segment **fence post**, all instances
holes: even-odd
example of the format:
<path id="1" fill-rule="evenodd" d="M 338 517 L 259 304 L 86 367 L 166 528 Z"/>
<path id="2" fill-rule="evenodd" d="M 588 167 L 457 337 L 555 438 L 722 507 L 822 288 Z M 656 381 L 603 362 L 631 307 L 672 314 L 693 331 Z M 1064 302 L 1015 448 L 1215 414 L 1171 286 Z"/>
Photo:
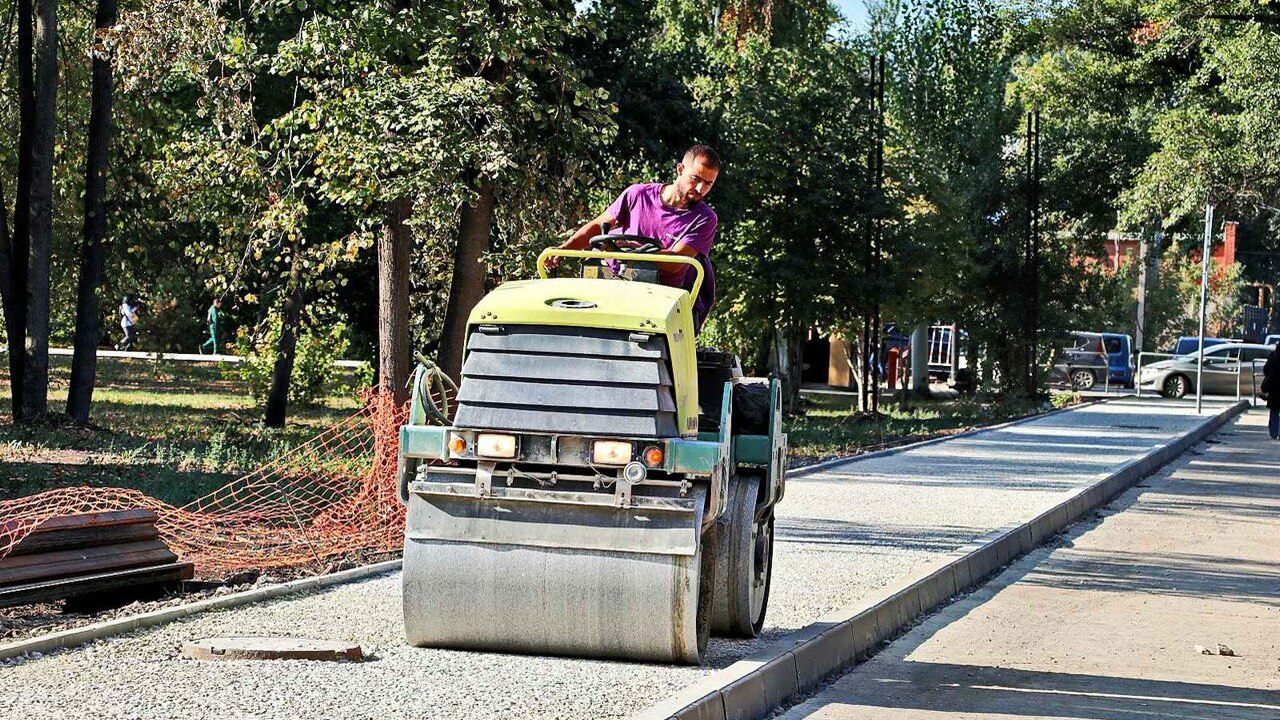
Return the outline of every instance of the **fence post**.
<path id="1" fill-rule="evenodd" d="M 1142 391 L 1140 379 L 1144 352 L 1139 351 L 1138 355 L 1137 364 L 1135 371 L 1134 378 L 1135 391 L 1136 397 L 1140 399 L 1142 396 Z"/>

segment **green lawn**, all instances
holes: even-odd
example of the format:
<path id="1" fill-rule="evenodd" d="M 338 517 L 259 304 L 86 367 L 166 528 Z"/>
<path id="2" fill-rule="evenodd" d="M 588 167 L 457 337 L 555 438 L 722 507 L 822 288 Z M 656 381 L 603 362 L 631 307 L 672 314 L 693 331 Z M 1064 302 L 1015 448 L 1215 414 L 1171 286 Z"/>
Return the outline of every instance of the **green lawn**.
<path id="1" fill-rule="evenodd" d="M 353 395 L 330 398 L 320 407 L 291 408 L 288 427 L 275 431 L 256 426 L 259 414 L 238 379 L 212 365 L 120 359 L 102 359 L 89 429 L 72 425 L 16 427 L 9 422 L 7 377 L 0 377 L 0 499 L 17 497 L 56 487 L 81 485 L 135 488 L 178 506 L 201 496 L 307 440 L 353 413 L 359 407 Z M 800 413 L 786 420 L 793 467 L 1023 416 L 1044 410 L 1043 404 L 1020 400 L 986 402 L 968 399 L 913 401 L 908 411 L 886 402 L 879 425 L 850 411 L 848 399 L 829 395 L 805 403 Z M 51 409 L 63 410 L 70 358 L 53 357 Z M 334 464 L 362 459 L 334 457 Z"/>
<path id="2" fill-rule="evenodd" d="M 0 478 L 0 498 L 16 497 L 56 487 L 80 485 L 135 488 L 178 506 L 217 488 L 350 415 L 359 407 L 354 396 L 331 397 L 320 407 L 291 407 L 287 427 L 276 431 L 255 426 L 260 416 L 238 380 L 211 365 L 106 358 L 99 360 L 99 373 L 89 428 L 66 425 L 43 427 L 14 426 L 9 419 L 8 376 L 0 377 L 0 458 L 4 460 Z M 51 357 L 51 411 L 64 410 L 70 358 Z"/>
<path id="3" fill-rule="evenodd" d="M 877 424 L 868 417 L 858 415 L 851 409 L 849 400 L 826 395 L 807 403 L 803 415 L 790 418 L 786 422 L 792 465 L 797 466 L 835 457 L 850 455 L 917 439 L 922 439 L 978 426 L 994 424 L 1044 411 L 1044 403 L 1019 399 L 999 401 L 985 401 L 968 398 L 941 400 L 911 401 L 909 409 L 904 409 L 895 403 L 881 404 L 881 421 Z"/>

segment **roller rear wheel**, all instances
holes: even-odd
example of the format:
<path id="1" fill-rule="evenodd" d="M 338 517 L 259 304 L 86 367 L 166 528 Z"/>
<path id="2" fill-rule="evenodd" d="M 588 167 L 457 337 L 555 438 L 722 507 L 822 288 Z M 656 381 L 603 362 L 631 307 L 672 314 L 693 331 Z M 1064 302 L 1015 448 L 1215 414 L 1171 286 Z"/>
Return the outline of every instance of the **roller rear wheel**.
<path id="1" fill-rule="evenodd" d="M 774 523 L 771 511 L 757 518 L 760 476 L 736 475 L 730 479 L 728 510 L 715 527 L 717 538 L 715 576 L 717 587 L 713 600 L 711 630 L 717 636 L 749 638 L 755 637 L 763 626 L 770 586 Z"/>

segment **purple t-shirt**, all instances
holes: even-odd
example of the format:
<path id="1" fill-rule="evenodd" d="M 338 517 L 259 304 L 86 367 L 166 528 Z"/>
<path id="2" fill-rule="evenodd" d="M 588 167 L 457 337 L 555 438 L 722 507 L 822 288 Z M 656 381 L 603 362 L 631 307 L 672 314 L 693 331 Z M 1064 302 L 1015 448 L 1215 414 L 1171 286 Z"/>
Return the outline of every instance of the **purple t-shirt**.
<path id="1" fill-rule="evenodd" d="M 642 183 L 629 186 L 606 211 L 617 221 L 611 232 L 643 236 L 657 240 L 664 249 L 669 249 L 682 242 L 703 257 L 705 270 L 718 224 L 717 214 L 701 200 L 684 209 L 673 208 L 664 203 L 661 197 L 662 183 Z M 686 287 L 686 275 L 692 273 L 692 269 L 672 264 L 659 265 L 659 279 L 662 284 L 674 287 Z"/>

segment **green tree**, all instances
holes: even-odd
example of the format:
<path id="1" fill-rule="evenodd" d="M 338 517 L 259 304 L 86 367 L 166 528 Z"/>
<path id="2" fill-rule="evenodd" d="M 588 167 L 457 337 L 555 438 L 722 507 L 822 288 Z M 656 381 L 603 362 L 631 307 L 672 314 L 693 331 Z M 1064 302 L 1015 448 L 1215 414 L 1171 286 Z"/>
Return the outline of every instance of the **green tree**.
<path id="1" fill-rule="evenodd" d="M 1019 20 L 998 3 L 981 0 L 941 0 L 927 4 L 889 0 L 872 7 L 872 45 L 886 53 L 889 62 L 888 105 L 891 144 L 886 162 L 893 205 L 898 209 L 888 227 L 891 256 L 887 312 L 904 326 L 952 319 L 968 331 L 972 345 L 985 349 L 983 367 L 1013 387 L 1027 365 L 1019 342 L 1031 295 L 1022 252 L 1027 210 L 1021 129 L 1022 108 L 1008 99 L 1006 91 L 1021 39 Z M 1047 252 L 1041 278 L 1054 276 L 1053 252 Z M 1042 311 L 1041 320 L 1053 317 Z"/>
<path id="2" fill-rule="evenodd" d="M 66 411 L 75 421 L 88 422 L 96 371 L 97 347 L 100 334 L 100 312 L 99 293 L 104 255 L 103 242 L 106 235 L 106 188 L 111 130 L 111 114 L 114 97 L 112 66 L 105 35 L 116 21 L 117 0 L 98 0 L 94 28 L 94 43 L 91 50 L 92 61 L 91 107 L 85 165 L 84 230 L 77 291 L 73 362 Z"/>
<path id="3" fill-rule="evenodd" d="M 407 200 L 413 209 L 409 220 L 428 256 L 443 259 L 452 269 L 446 286 L 434 288 L 433 297 L 447 300 L 433 307 L 427 334 L 438 335 L 442 367 L 456 375 L 460 365 L 466 314 L 483 293 L 491 274 L 500 277 L 528 271 L 527 258 L 573 218 L 582 184 L 589 182 L 587 152 L 612 134 L 603 93 L 583 83 L 581 71 L 565 52 L 570 37 L 582 30 L 569 1 L 497 2 L 482 3 L 440 3 L 402 8 L 390 23 L 380 4 L 357 5 L 310 18 L 292 41 L 282 44 L 276 70 L 296 75 L 306 98 L 275 124 L 274 132 L 311 160 L 314 187 L 325 199 L 364 213 L 366 208 Z"/>

